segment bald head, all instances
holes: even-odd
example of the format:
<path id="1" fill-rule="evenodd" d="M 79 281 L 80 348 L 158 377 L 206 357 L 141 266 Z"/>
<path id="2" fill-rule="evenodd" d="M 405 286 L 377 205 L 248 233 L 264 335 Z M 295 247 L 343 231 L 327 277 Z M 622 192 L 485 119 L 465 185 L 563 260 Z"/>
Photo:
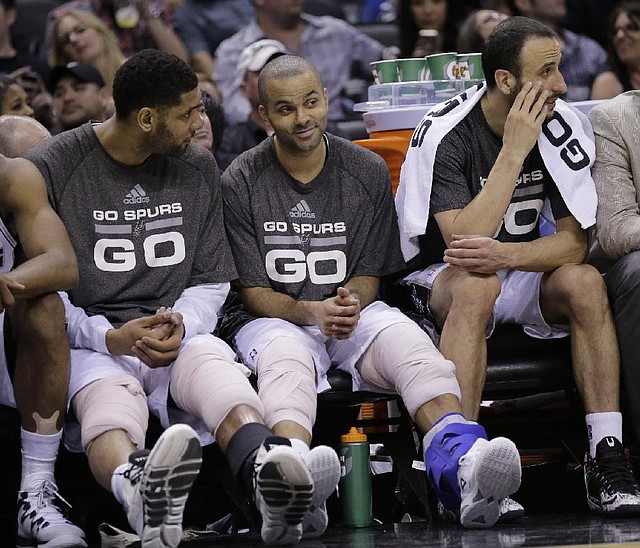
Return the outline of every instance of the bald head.
<path id="1" fill-rule="evenodd" d="M 271 81 L 286 78 L 290 78 L 305 74 L 312 74 L 317 80 L 320 89 L 324 88 L 321 77 L 314 65 L 302 57 L 294 55 L 281 55 L 268 62 L 261 71 L 258 81 L 258 93 L 261 104 L 268 105 L 268 86 Z"/>
<path id="2" fill-rule="evenodd" d="M 50 133 L 44 126 L 34 119 L 26 116 L 6 115 L 0 115 L 0 153 L 7 157 L 12 158 L 21 157 L 25 152 L 51 137 Z"/>

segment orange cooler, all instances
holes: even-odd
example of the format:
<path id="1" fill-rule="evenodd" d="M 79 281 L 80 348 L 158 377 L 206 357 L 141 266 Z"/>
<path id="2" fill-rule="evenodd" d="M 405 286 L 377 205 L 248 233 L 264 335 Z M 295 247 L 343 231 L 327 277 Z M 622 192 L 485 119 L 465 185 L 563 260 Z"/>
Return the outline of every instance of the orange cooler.
<path id="1" fill-rule="evenodd" d="M 394 195 L 399 183 L 400 172 L 413 131 L 422 119 L 425 113 L 435 105 L 450 98 L 471 86 L 478 84 L 480 80 L 455 80 L 451 81 L 432 81 L 370 85 L 368 92 L 368 102 L 355 105 L 354 110 L 363 112 L 363 119 L 370 138 L 357 140 L 353 142 L 378 153 L 386 162 L 390 173 Z"/>
<path id="2" fill-rule="evenodd" d="M 354 142 L 379 154 L 385 161 L 389 169 L 394 196 L 399 182 L 400 172 L 414 128 L 418 125 L 424 115 L 433 105 L 417 105 L 413 107 L 392 107 L 364 112 L 363 117 L 370 138 L 355 140 Z"/>

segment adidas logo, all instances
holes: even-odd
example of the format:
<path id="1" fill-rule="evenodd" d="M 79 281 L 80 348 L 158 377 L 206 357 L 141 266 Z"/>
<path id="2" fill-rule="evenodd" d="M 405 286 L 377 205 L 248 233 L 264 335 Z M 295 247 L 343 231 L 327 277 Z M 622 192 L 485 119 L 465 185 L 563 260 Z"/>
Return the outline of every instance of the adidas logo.
<path id="1" fill-rule="evenodd" d="M 315 213 L 311 212 L 309 207 L 305 200 L 302 200 L 292 208 L 289 213 L 289 216 L 293 218 L 302 218 L 315 219 Z"/>
<path id="2" fill-rule="evenodd" d="M 148 203 L 150 200 L 143 188 L 138 184 L 137 184 L 128 192 L 123 201 L 124 204 L 129 204 L 133 205 L 143 203 Z"/>

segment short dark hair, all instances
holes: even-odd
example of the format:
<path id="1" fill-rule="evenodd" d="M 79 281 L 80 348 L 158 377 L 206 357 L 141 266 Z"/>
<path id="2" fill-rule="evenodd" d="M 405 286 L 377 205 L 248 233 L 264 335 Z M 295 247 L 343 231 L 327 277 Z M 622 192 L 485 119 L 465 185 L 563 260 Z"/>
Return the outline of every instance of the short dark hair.
<path id="1" fill-rule="evenodd" d="M 4 73 L 0 73 L 0 104 L 4 99 L 4 97 L 8 89 L 11 85 L 15 85 L 20 86 L 19 82 L 8 74 L 3 72 Z"/>
<path id="2" fill-rule="evenodd" d="M 536 20 L 520 16 L 515 16 L 507 19 L 498 24 L 489 35 L 482 49 L 482 64 L 488 89 L 496 88 L 496 84 L 494 76 L 497 69 L 507 70 L 519 79 L 521 72 L 521 53 L 526 42 L 531 38 L 557 38 L 556 33 L 548 26 Z"/>
<path id="3" fill-rule="evenodd" d="M 16 0 L 0 0 L 5 11 L 17 9 L 16 4 Z"/>
<path id="4" fill-rule="evenodd" d="M 314 74 L 322 85 L 322 78 L 314 65 L 310 62 L 301 56 L 285 54 L 274 58 L 267 63 L 261 71 L 258 80 L 258 93 L 261 104 L 266 106 L 267 100 L 266 88 L 268 81 L 274 79 L 291 77 L 310 72 Z"/>
<path id="5" fill-rule="evenodd" d="M 174 55 L 154 49 L 145 49 L 131 56 L 116 72 L 113 84 L 113 96 L 117 118 L 122 119 L 128 117 L 130 113 L 145 107 L 165 109 L 178 105 L 182 95 L 195 89 L 198 85 L 198 80 L 196 75 L 189 65 Z"/>
<path id="6" fill-rule="evenodd" d="M 206 91 L 202 90 L 201 95 L 202 101 L 206 114 L 210 121 L 212 130 L 213 146 L 213 150 L 217 150 L 220 146 L 224 135 L 224 112 L 222 103 L 218 99 L 213 97 Z"/>

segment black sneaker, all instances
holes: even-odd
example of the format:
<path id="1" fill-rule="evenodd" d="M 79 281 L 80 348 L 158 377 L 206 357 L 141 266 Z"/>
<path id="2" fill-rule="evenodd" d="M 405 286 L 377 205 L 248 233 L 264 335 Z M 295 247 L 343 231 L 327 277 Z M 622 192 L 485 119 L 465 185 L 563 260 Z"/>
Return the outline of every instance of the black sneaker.
<path id="1" fill-rule="evenodd" d="M 640 488 L 634 476 L 625 451 L 620 441 L 614 437 L 606 437 L 599 442 L 596 447 L 596 457 L 592 459 L 588 453 L 585 458 L 584 471 L 585 485 L 588 505 L 591 511 L 608 515 L 640 515 Z"/>

